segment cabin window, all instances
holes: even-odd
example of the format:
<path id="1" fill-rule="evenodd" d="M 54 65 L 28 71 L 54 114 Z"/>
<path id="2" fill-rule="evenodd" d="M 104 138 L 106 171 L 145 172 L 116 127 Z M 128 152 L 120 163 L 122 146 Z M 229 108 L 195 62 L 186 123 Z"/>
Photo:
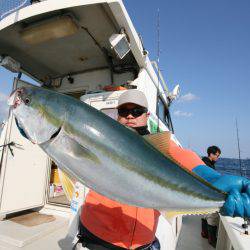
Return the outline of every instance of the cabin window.
<path id="1" fill-rule="evenodd" d="M 164 124 L 166 120 L 165 110 L 166 108 L 161 98 L 158 98 L 158 117 Z"/>
<path id="2" fill-rule="evenodd" d="M 168 107 L 166 107 L 166 106 L 161 98 L 159 96 L 157 103 L 158 107 L 157 105 L 157 115 L 160 120 L 167 126 L 170 131 L 174 132 L 172 123 L 170 113 Z"/>

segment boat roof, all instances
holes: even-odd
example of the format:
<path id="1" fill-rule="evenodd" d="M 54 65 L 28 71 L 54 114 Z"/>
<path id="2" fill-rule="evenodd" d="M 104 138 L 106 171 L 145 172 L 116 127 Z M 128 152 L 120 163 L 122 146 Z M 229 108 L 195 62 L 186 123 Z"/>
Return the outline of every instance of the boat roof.
<path id="1" fill-rule="evenodd" d="M 92 70 L 111 67 L 110 66 L 101 48 L 105 48 L 108 53 L 112 55 L 111 47 L 109 43 L 109 39 L 112 34 L 120 32 L 123 27 L 130 41 L 131 51 L 124 59 L 119 60 L 114 57 L 114 65 L 126 66 L 127 65 L 138 65 L 139 67 L 143 65 L 143 48 L 139 37 L 134 27 L 122 2 L 118 0 L 99 1 L 97 0 L 80 0 L 76 1 L 62 0 L 58 1 L 52 0 L 48 0 L 28 6 L 17 11 L 6 17 L 0 21 L 0 55 L 8 55 L 20 63 L 22 71 L 43 82 L 50 78 L 57 78 L 79 72 L 80 73 Z M 79 26 L 81 27 L 75 34 L 61 38 L 54 39 L 37 44 L 29 44 L 22 39 L 20 35 L 24 29 L 45 20 L 64 15 L 68 15 L 74 18 Z"/>

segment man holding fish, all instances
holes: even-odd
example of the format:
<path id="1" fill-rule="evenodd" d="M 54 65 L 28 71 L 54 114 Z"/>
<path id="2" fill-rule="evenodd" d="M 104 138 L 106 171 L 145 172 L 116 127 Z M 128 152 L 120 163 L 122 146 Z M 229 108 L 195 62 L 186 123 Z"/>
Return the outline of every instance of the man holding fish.
<path id="1" fill-rule="evenodd" d="M 247 178 L 230 175 L 222 175 L 206 166 L 194 152 L 183 149 L 174 143 L 169 132 L 164 132 L 152 135 L 147 135 L 146 128 L 148 113 L 144 95 L 137 90 L 129 90 L 120 97 L 118 111 L 120 124 L 91 107 L 72 98 L 49 90 L 33 87 L 27 87 L 16 90 L 11 96 L 9 101 L 20 128 L 22 128 L 27 138 L 41 147 L 57 164 L 64 171 L 92 189 L 86 200 L 81 217 L 84 231 L 83 235 L 94 236 L 95 242 L 86 243 L 91 250 L 91 244 L 95 245 L 94 249 L 155 249 L 155 231 L 157 226 L 159 211 L 173 211 L 179 214 L 200 214 L 218 211 L 225 215 L 250 218 L 250 182 Z M 139 136 L 140 130 L 145 135 Z"/>
<path id="2" fill-rule="evenodd" d="M 157 210 L 126 205 L 103 196 L 91 190 L 87 195 L 80 219 L 80 230 L 81 240 L 88 249 L 96 249 L 102 245 L 102 249 L 149 249 L 160 249 L 160 245 L 158 240 L 155 236 L 155 233 L 160 213 Z M 149 115 L 147 99 L 143 93 L 137 90 L 128 90 L 120 96 L 117 109 L 118 111 L 118 122 L 135 130 L 138 134 L 143 135 L 150 134 L 147 127 L 147 123 Z"/>

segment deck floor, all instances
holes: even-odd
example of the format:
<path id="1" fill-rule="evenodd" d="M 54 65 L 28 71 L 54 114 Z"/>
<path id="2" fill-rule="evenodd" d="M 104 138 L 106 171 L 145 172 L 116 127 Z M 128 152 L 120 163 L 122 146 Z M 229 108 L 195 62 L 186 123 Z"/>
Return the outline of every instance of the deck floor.
<path id="1" fill-rule="evenodd" d="M 207 239 L 202 238 L 200 234 L 201 232 L 201 217 L 199 216 L 187 216 L 183 217 L 183 222 L 182 227 L 177 245 L 176 249 L 179 250 L 216 250 L 211 246 L 209 245 Z"/>
<path id="2" fill-rule="evenodd" d="M 20 250 L 18 249 L 27 250 L 41 250 L 50 249 L 57 250 L 62 249 L 58 243 L 65 245 L 65 241 L 63 240 L 67 233 L 68 229 L 68 223 L 69 219 L 67 218 L 55 215 L 38 214 L 37 212 L 29 213 L 1 221 L 0 222 L 0 250 Z"/>
<path id="3" fill-rule="evenodd" d="M 43 224 L 33 226 L 33 234 L 31 229 L 23 230 L 27 227 L 12 221 L 4 221 L 0 222 L 0 230 L 5 238 L 0 237 L 0 249 L 12 250 L 16 250 L 20 249 L 18 245 L 24 245 L 21 249 L 26 250 L 42 250 L 46 249 L 61 250 L 69 250 L 71 247 L 71 242 L 66 241 L 64 238 L 67 233 L 68 229 L 68 221 L 67 219 L 56 216 L 56 220 L 47 222 Z M 201 217 L 197 216 L 187 216 L 183 218 L 183 222 L 181 231 L 177 245 L 176 250 L 215 250 L 208 243 L 206 239 L 203 239 L 200 235 L 200 231 L 201 223 L 200 221 Z M 49 227 L 54 232 L 49 232 L 41 234 L 36 229 L 39 227 L 46 231 Z M 11 230 L 7 230 L 8 229 L 8 225 L 3 226 L 6 224 L 13 224 L 12 227 L 9 226 Z M 55 225 L 53 230 L 51 225 L 55 223 L 59 225 Z M 166 250 L 167 247 L 162 246 L 162 250 Z M 1 226 L 5 228 L 5 230 L 1 230 Z M 13 231 L 15 232 L 13 237 Z M 25 228 L 21 230 L 21 228 Z"/>

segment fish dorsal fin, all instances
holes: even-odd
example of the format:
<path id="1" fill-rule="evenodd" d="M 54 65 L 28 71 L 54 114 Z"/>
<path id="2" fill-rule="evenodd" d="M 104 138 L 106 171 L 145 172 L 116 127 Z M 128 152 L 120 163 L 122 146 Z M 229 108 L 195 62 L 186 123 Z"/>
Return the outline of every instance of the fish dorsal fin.
<path id="1" fill-rule="evenodd" d="M 158 133 L 155 134 L 151 134 L 143 136 L 146 140 L 158 150 L 165 155 L 167 155 L 167 153 L 169 150 L 170 144 L 171 132 L 167 131 Z"/>

